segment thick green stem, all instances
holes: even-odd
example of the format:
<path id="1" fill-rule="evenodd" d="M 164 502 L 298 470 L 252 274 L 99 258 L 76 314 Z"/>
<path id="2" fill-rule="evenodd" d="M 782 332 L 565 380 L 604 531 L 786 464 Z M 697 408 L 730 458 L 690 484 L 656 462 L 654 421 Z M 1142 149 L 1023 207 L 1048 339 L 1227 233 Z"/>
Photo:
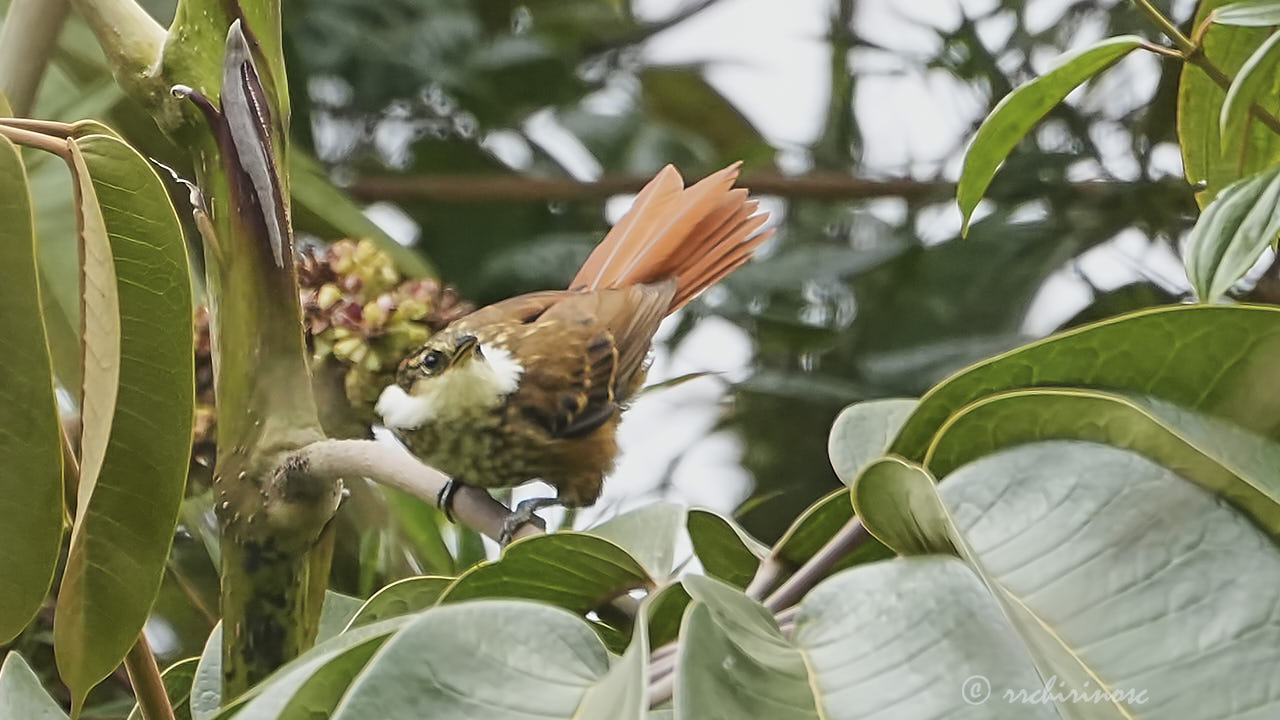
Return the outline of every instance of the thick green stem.
<path id="1" fill-rule="evenodd" d="M 102 45 L 119 84 L 150 111 L 160 127 L 191 149 L 205 207 L 196 209 L 196 223 L 204 237 L 218 412 L 218 459 L 214 472 L 215 507 L 221 524 L 224 697 L 234 697 L 310 646 L 315 636 L 332 549 L 327 527 L 337 507 L 341 487 L 338 477 L 295 476 L 286 465 L 293 451 L 323 439 L 310 377 L 288 220 L 287 133 L 289 114 L 281 44 L 280 0 L 180 0 L 168 33 L 132 0 L 72 0 Z M 177 85 L 185 86 L 185 102 L 169 93 Z"/>
<path id="2" fill-rule="evenodd" d="M 69 10 L 69 0 L 11 0 L 0 33 L 0 90 L 7 98 L 15 115 L 29 115 L 41 80 Z"/>
<path id="3" fill-rule="evenodd" d="M 323 593 L 317 598 L 310 590 L 313 583 L 310 557 L 293 549 L 279 546 L 270 538 L 227 543 L 225 534 L 222 554 L 223 658 L 223 697 L 234 697 L 312 645 L 316 639 L 317 623 L 302 621 L 311 618 L 318 620 Z"/>
<path id="4" fill-rule="evenodd" d="M 166 32 L 135 0 L 72 0 L 75 8 L 97 37 L 114 76 L 121 87 L 149 108 L 153 108 L 165 95 L 166 90 L 156 77 Z"/>

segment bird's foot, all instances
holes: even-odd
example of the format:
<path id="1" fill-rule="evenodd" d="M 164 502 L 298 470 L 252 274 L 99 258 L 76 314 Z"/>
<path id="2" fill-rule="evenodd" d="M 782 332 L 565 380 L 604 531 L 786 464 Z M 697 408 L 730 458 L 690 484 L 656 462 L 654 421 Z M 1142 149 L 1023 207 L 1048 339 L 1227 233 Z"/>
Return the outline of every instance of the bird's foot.
<path id="1" fill-rule="evenodd" d="M 505 547 L 523 526 L 531 523 L 545 530 L 545 521 L 535 514 L 537 510 L 547 507 L 562 504 L 558 498 L 532 498 L 520 502 L 517 506 L 504 520 L 501 527 L 498 541 L 500 545 Z"/>
<path id="2" fill-rule="evenodd" d="M 456 522 L 452 512 L 452 508 L 454 497 L 462 483 L 453 478 L 449 478 L 445 484 L 437 494 L 436 501 L 437 506 L 444 514 L 446 519 L 451 523 Z"/>

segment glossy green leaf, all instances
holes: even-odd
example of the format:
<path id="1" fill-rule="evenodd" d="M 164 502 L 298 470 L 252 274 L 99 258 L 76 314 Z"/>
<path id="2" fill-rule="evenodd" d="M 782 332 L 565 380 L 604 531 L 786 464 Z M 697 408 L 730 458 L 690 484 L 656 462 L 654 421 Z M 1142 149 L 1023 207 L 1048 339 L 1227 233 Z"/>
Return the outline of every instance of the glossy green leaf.
<path id="1" fill-rule="evenodd" d="M 352 618 L 348 627 L 354 627 L 389 618 L 418 612 L 436 604 L 440 597 L 453 581 L 453 578 L 432 576 L 406 578 L 383 587 L 363 604 Z"/>
<path id="2" fill-rule="evenodd" d="M 817 700 L 814 696 L 802 653 L 787 640 L 765 608 L 736 589 L 707 577 L 691 576 L 683 581 L 694 601 L 681 630 L 674 701 L 677 716 L 691 718 L 731 718 L 768 716 L 780 720 L 821 717 Z"/>
<path id="3" fill-rule="evenodd" d="M 326 589 L 318 626 L 317 642 L 322 642 L 344 631 L 353 621 L 357 613 L 361 610 L 365 603 L 361 599 Z"/>
<path id="4" fill-rule="evenodd" d="M 849 486 L 862 469 L 886 452 L 901 427 L 916 406 L 918 400 L 903 398 L 892 398 L 865 401 L 853 404 L 843 410 L 834 421 L 828 440 L 828 452 L 833 469 L 842 483 Z"/>
<path id="5" fill-rule="evenodd" d="M 1280 57 L 1280 33 L 1273 33 L 1245 62 L 1229 87 L 1220 112 L 1221 144 L 1223 152 L 1227 152 L 1232 143 L 1230 139 L 1243 136 L 1246 131 L 1253 105 L 1273 85 L 1277 61 Z"/>
<path id="6" fill-rule="evenodd" d="M 688 531 L 695 553 L 707 574 L 740 588 L 746 587 L 756 573 L 760 560 L 768 556 L 769 548 L 752 537 L 734 521 L 711 511 L 697 508 L 689 510 L 686 522 Z"/>
<path id="7" fill-rule="evenodd" d="M 196 656 L 179 661 L 163 671 L 162 680 L 171 707 L 174 711 L 175 720 L 191 720 L 191 715 L 189 701 L 192 688 L 192 683 L 199 660 Z M 144 720 L 141 709 L 135 704 L 127 720 Z"/>
<path id="8" fill-rule="evenodd" d="M 86 393 L 81 484 L 69 558 L 59 594 L 55 619 L 55 647 L 60 673 L 79 704 L 90 688 L 114 669 L 137 638 L 159 588 L 182 497 L 189 461 L 194 395 L 192 304 L 187 258 L 179 223 L 163 185 L 145 159 L 118 139 L 95 134 L 72 142 L 84 226 L 86 277 L 86 338 L 93 337 L 96 322 L 119 325 L 118 358 L 94 354 L 108 348 L 88 346 L 85 370 L 86 390 L 93 375 L 89 367 L 118 365 L 119 390 L 111 406 L 97 408 L 110 413 L 108 423 L 93 415 Z M 113 287 L 94 288 L 90 266 L 106 262 Z M 110 257 L 104 261 L 93 249 L 105 237 L 109 242 Z M 99 467 L 91 467 L 91 452 L 102 446 Z M 114 294 L 118 302 L 97 308 L 97 300 Z"/>
<path id="9" fill-rule="evenodd" d="M 1222 190 L 1239 179 L 1251 176 L 1280 160 L 1280 137 L 1256 119 L 1244 124 L 1245 132 L 1223 138 L 1220 122 L 1226 92 L 1195 63 L 1184 63 L 1178 88 L 1177 130 L 1183 157 L 1184 171 L 1188 182 L 1203 189 L 1196 198 L 1203 208 Z M 1212 25 L 1203 37 L 1202 50 L 1208 59 L 1228 77 L 1235 77 L 1271 32 L 1265 28 Z M 1199 5 L 1191 27 L 1199 27 L 1214 10 L 1229 4 L 1231 0 L 1203 0 Z M 1268 89 L 1258 96 L 1260 106 L 1273 115 L 1280 109 L 1280 97 Z"/>
<path id="10" fill-rule="evenodd" d="M 652 581 L 642 566 L 618 545 L 593 535 L 573 532 L 559 532 L 531 537 L 510 544 L 497 562 L 479 564 L 459 576 L 440 598 L 439 603 L 444 604 L 482 598 L 518 598 L 545 602 L 580 613 L 594 609 L 631 590 L 651 585 Z"/>
<path id="11" fill-rule="evenodd" d="M 4 282 L 0 283 L 0 335 L 9 349 L 0 359 L 0 549 L 0 616 L 0 644 L 8 642 L 20 633 L 42 605 L 52 581 L 60 550 L 63 526 L 63 468 L 61 431 L 53 385 L 53 373 L 43 321 L 35 249 L 33 218 L 25 171 L 17 147 L 0 137 L 0 267 L 5 268 Z"/>
<path id="12" fill-rule="evenodd" d="M 68 716 L 45 690 L 37 676 L 23 657 L 19 653 L 11 651 L 4 657 L 4 662 L 0 669 L 0 720 L 66 720 Z"/>
<path id="13" fill-rule="evenodd" d="M 937 495 L 934 478 L 922 467 L 894 457 L 886 457 L 870 465 L 856 478 L 852 493 L 853 503 L 865 528 L 875 537 L 900 555 L 957 554 L 948 514 Z M 894 513 L 882 510 L 891 507 L 910 508 L 910 512 Z"/>
<path id="14" fill-rule="evenodd" d="M 330 717 L 334 707 L 354 678 L 369 661 L 375 652 L 399 631 L 409 624 L 409 618 L 396 618 L 371 624 L 342 633 L 318 645 L 281 668 L 267 679 L 231 703 L 229 708 L 215 715 L 219 720 L 234 718 L 238 720 L 303 720 L 316 717 Z"/>
<path id="15" fill-rule="evenodd" d="M 621 659 L 613 663 L 605 677 L 587 690 L 573 718 L 595 718 L 615 720 L 644 720 L 649 706 L 648 689 L 649 683 L 648 666 L 650 642 L 648 624 L 652 601 L 648 600 L 640 606 L 629 644 Z"/>
<path id="16" fill-rule="evenodd" d="M 1280 710 L 1276 636 L 1264 621 L 1280 598 L 1280 557 L 1272 540 L 1221 499 L 1137 453 L 1098 444 L 1074 441 L 1047 441 L 997 451 L 958 469 L 936 487 L 920 469 L 864 486 L 875 465 L 854 484 L 855 501 L 865 522 L 892 545 L 910 545 L 913 532 L 930 539 L 944 533 L 1002 606 L 1009 623 L 1031 655 L 1042 678 L 1056 677 L 1058 690 L 1090 693 L 1102 687 L 1115 691 L 1081 709 L 1069 702 L 1056 703 L 1066 718 L 1263 717 Z M 1248 709 L 1237 702 L 1244 694 L 1251 698 Z M 892 492 L 906 483 L 912 490 Z"/>
<path id="17" fill-rule="evenodd" d="M 646 571 L 654 580 L 662 580 L 670 576 L 673 569 L 676 544 L 681 526 L 685 520 L 686 507 L 677 503 L 657 502 L 648 504 L 613 518 L 586 531 L 590 534 L 609 540 L 626 550 Z"/>
<path id="18" fill-rule="evenodd" d="M 1217 24 L 1253 27 L 1267 27 L 1280 25 L 1280 3 L 1273 0 L 1248 0 L 1244 2 L 1237 2 L 1218 8 L 1213 14 L 1213 21 Z"/>
<path id="19" fill-rule="evenodd" d="M 982 123 L 966 152 L 957 190 L 957 198 L 963 218 L 963 232 L 967 232 L 970 218 L 994 176 L 998 167 L 1035 124 L 1074 89 L 1142 45 L 1144 41 L 1137 36 L 1123 36 L 1106 39 L 1088 47 L 1065 55 L 1057 61 L 1052 69 L 1018 88 L 1002 99 Z"/>
<path id="20" fill-rule="evenodd" d="M 193 720 L 209 720 L 223 716 L 222 705 L 222 625 L 219 621 L 210 634 L 193 672 L 190 691 L 190 707 Z M 326 591 L 319 624 L 317 647 L 346 632 L 355 624 L 355 616 L 364 606 L 358 599 L 331 591 Z M 371 625 L 385 618 L 372 618 L 364 625 Z M 371 636 L 361 634 L 362 638 Z"/>
<path id="21" fill-rule="evenodd" d="M 691 601 L 690 596 L 681 583 L 674 582 L 651 593 L 645 602 L 650 648 L 655 649 L 676 640 L 686 608 Z"/>
<path id="22" fill-rule="evenodd" d="M 922 557 L 875 563 L 842 572 L 813 588 L 799 607 L 794 629 L 785 634 L 765 609 L 732 588 L 706 578 L 692 577 L 686 580 L 697 601 L 688 615 L 682 637 L 675 700 L 676 717 L 725 718 L 763 717 L 802 720 L 850 720 L 879 717 L 924 720 L 959 717 L 1057 718 L 1052 706 L 1032 706 L 1002 715 L 1000 705 L 984 709 L 961 693 L 968 678 L 982 674 L 993 686 L 1034 688 L 1041 685 L 1028 656 L 979 579 L 954 558 Z"/>
<path id="23" fill-rule="evenodd" d="M 1184 253 L 1188 276 L 1201 301 L 1212 302 L 1221 298 L 1242 278 L 1264 252 L 1280 235 L 1280 164 L 1232 185 L 1221 191 L 1204 211 L 1191 231 Z"/>
<path id="24" fill-rule="evenodd" d="M 966 407 L 942 429 L 930 450 L 925 465 L 940 478 L 971 461 L 1007 447 L 1044 440 L 1069 439 L 1100 442 L 1137 452 L 1177 470 L 1181 476 L 1233 503 L 1272 536 L 1280 538 L 1280 445 L 1216 418 L 1190 411 L 1151 397 L 1094 391 L 1042 389 L 994 395 Z"/>
<path id="25" fill-rule="evenodd" d="M 923 460 L 936 433 L 954 413 L 973 401 L 1004 391 L 1040 387 L 1091 387 L 1149 395 L 1200 412 L 1229 420 L 1247 430 L 1273 439 L 1280 438 L 1280 400 L 1256 389 L 1280 384 L 1280 368 L 1273 360 L 1280 352 L 1280 310 L 1258 306 L 1200 306 L 1158 308 L 1074 329 L 979 363 L 938 385 L 921 399 L 919 406 L 904 425 L 890 451 L 910 460 Z"/>
<path id="26" fill-rule="evenodd" d="M 607 651 L 584 621 L 563 610 L 539 604 L 506 600 L 488 600 L 440 607 L 421 613 L 385 644 L 357 677 L 331 716 L 336 720 L 435 718 L 447 720 L 481 717 L 492 720 L 538 717 L 550 719 L 581 717 L 577 712 L 591 686 L 610 677 Z"/>

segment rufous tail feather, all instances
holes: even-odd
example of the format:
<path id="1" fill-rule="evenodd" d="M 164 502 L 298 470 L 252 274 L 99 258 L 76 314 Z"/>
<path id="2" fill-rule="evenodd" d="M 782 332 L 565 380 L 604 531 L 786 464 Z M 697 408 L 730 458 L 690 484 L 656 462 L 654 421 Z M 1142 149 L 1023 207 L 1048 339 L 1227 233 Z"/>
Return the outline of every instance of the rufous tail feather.
<path id="1" fill-rule="evenodd" d="M 638 194 L 632 207 L 611 230 L 586 261 L 570 285 L 571 291 L 621 287 L 676 279 L 677 289 L 668 313 L 675 311 L 751 258 L 755 249 L 772 235 L 772 230 L 758 232 L 768 219 L 767 213 L 754 214 L 759 203 L 748 199 L 747 189 L 733 189 L 741 163 L 736 163 L 686 188 L 678 171 L 671 164 L 663 168 Z"/>

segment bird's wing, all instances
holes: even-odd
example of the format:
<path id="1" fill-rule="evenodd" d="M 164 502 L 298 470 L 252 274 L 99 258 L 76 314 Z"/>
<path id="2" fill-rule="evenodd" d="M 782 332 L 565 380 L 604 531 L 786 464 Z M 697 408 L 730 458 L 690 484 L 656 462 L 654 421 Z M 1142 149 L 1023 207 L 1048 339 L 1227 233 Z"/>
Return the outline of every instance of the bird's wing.
<path id="1" fill-rule="evenodd" d="M 526 364 L 519 387 L 509 400 L 508 411 L 521 421 L 554 438 L 572 438 L 585 436 L 609 420 L 616 412 L 614 381 L 617 365 L 617 352 L 611 334 L 593 325 L 572 326 L 551 329 L 551 321 L 544 317 L 537 324 L 548 326 L 530 336 L 521 343 L 520 357 Z"/>
<path id="2" fill-rule="evenodd" d="M 614 393 L 622 400 L 629 394 L 632 382 L 643 367 L 653 338 L 677 290 L 676 282 L 671 280 L 660 283 L 572 294 L 547 310 L 544 317 L 564 325 L 587 325 L 597 327 L 599 332 L 609 336 L 615 348 L 617 357 L 613 385 Z"/>
<path id="3" fill-rule="evenodd" d="M 676 290 L 674 282 L 657 285 L 561 294 L 519 332 L 516 351 L 524 367 L 519 388 L 510 399 L 508 412 L 551 437 L 569 438 L 585 436 L 609 420 L 632 390 L 655 332 Z"/>
<path id="4" fill-rule="evenodd" d="M 494 325 L 500 323 L 530 323 L 536 320 L 553 305 L 569 296 L 578 294 L 567 291 L 559 290 L 534 292 L 517 296 L 485 306 L 457 320 L 454 324 L 460 329 L 474 328 Z"/>

